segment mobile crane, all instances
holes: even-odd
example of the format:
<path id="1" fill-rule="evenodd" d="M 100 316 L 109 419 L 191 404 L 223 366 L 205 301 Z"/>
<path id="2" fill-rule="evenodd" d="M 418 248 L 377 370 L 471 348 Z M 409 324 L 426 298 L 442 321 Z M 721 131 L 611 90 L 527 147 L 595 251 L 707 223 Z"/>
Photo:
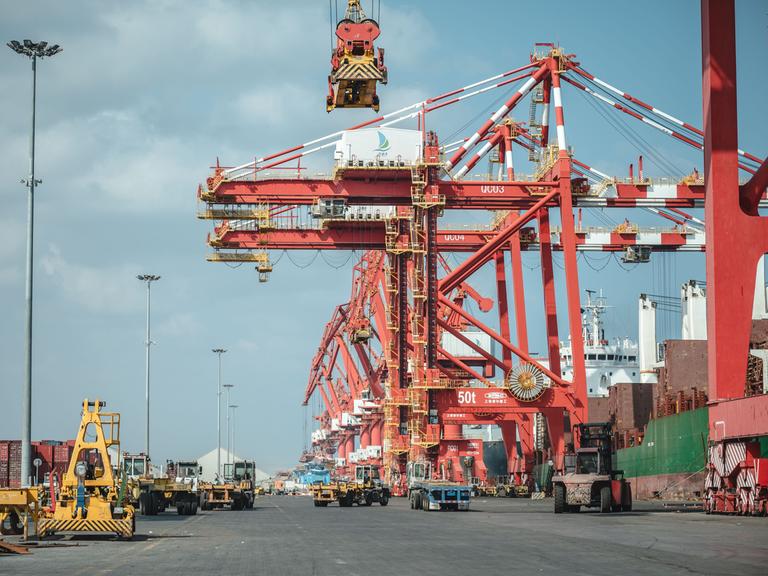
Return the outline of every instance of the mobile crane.
<path id="1" fill-rule="evenodd" d="M 135 531 L 135 515 L 126 493 L 127 478 L 120 465 L 120 414 L 100 410 L 107 404 L 100 400 L 92 401 L 85 399 L 82 404 L 82 417 L 71 458 L 66 471 L 62 477 L 59 495 L 48 512 L 38 519 L 38 534 L 40 538 L 56 533 L 70 532 L 113 533 L 124 538 L 131 538 Z M 109 448 L 116 452 L 113 458 L 110 454 Z"/>
<path id="2" fill-rule="evenodd" d="M 376 92 L 377 82 L 387 84 L 388 75 L 384 61 L 384 51 L 381 47 L 375 54 L 374 42 L 381 32 L 377 21 L 367 17 L 361 6 L 360 0 L 348 0 L 345 17 L 338 22 L 335 30 L 336 46 L 331 53 L 331 72 L 328 78 L 328 94 L 326 102 L 326 109 L 329 113 L 335 108 L 371 108 L 375 111 L 379 110 L 379 98 Z"/>

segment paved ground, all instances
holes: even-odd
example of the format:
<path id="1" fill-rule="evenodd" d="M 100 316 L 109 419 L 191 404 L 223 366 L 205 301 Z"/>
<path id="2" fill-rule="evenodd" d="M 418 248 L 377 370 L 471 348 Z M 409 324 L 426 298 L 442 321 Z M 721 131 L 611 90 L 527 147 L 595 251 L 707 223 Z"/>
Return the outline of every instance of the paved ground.
<path id="1" fill-rule="evenodd" d="M 506 574 L 630 575 L 657 574 L 768 574 L 768 519 L 707 516 L 701 513 L 662 511 L 658 505 L 639 505 L 633 513 L 603 515 L 593 512 L 554 516 L 550 501 L 474 499 L 472 511 L 463 513 L 410 511 L 406 499 L 393 499 L 388 507 L 315 508 L 308 497 L 261 497 L 253 510 L 204 512 L 192 517 L 169 514 L 139 519 L 135 541 L 68 537 L 60 541 L 68 547 L 37 549 L 29 556 L 0 556 L 0 575 L 172 575 L 247 574 L 270 575 L 333 575 L 464 576 Z"/>

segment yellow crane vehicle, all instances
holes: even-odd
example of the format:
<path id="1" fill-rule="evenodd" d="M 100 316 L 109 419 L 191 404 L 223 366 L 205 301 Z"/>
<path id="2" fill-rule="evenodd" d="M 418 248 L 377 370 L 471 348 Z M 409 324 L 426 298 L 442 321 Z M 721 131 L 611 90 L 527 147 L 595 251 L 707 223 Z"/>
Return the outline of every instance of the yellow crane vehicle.
<path id="1" fill-rule="evenodd" d="M 30 523 L 35 524 L 39 511 L 40 494 L 38 486 L 28 488 L 0 488 L 0 535 L 13 535 L 28 534 Z"/>
<path id="2" fill-rule="evenodd" d="M 253 509 L 254 497 L 254 484 L 255 462 L 242 461 L 232 464 L 224 464 L 224 481 L 220 483 L 201 483 L 199 488 L 200 496 L 200 507 L 204 510 L 210 510 L 228 507 L 233 510 Z"/>
<path id="3" fill-rule="evenodd" d="M 134 508 L 126 497 L 126 477 L 120 465 L 120 413 L 101 411 L 107 404 L 100 400 L 92 401 L 85 399 L 82 404 L 82 417 L 71 459 L 61 481 L 59 495 L 51 504 L 51 510 L 41 512 L 37 522 L 38 536 L 42 538 L 57 533 L 113 533 L 124 538 L 132 538 L 135 531 L 135 521 Z"/>
<path id="4" fill-rule="evenodd" d="M 386 506 L 391 495 L 389 487 L 382 483 L 379 466 L 362 465 L 355 467 L 355 480 L 333 480 L 329 483 L 317 482 L 311 486 L 314 506 L 319 507 L 325 507 L 332 502 L 338 502 L 340 507 L 350 507 L 355 503 L 361 506 L 370 506 L 376 501 L 382 506 Z"/>
<path id="5" fill-rule="evenodd" d="M 197 513 L 200 498 L 199 489 L 199 475 L 201 470 L 196 461 L 168 461 L 165 475 L 158 477 L 154 477 L 151 472 L 150 460 L 146 454 L 129 454 L 125 453 L 123 459 L 125 472 L 128 478 L 129 487 L 128 492 L 130 499 L 134 506 L 138 505 L 141 515 L 155 515 L 169 508 L 176 508 L 177 515 L 193 515 Z"/>

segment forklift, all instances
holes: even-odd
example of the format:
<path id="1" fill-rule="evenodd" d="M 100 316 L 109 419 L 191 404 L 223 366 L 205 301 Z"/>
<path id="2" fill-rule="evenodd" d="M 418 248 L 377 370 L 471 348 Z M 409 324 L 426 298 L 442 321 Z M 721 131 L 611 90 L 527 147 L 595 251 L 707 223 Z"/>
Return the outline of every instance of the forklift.
<path id="1" fill-rule="evenodd" d="M 632 499 L 631 486 L 623 476 L 623 471 L 614 469 L 612 447 L 612 424 L 607 422 L 598 423 L 581 423 L 574 426 L 574 442 L 578 441 L 579 448 L 566 454 L 564 460 L 565 471 L 552 477 L 555 513 L 578 512 L 582 506 L 599 508 L 602 513 L 632 510 Z"/>

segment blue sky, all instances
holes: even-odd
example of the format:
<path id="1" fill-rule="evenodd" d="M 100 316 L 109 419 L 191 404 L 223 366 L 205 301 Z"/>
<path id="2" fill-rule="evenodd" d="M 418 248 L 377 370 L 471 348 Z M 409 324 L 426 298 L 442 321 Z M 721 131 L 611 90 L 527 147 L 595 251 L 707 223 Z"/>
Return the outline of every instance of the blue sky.
<path id="1" fill-rule="evenodd" d="M 348 297 L 354 254 L 332 253 L 303 269 L 282 258 L 268 284 L 260 285 L 251 267 L 230 268 L 205 262 L 207 222 L 197 221 L 195 191 L 217 157 L 230 166 L 369 119 L 370 111 L 324 111 L 330 32 L 325 0 L 284 3 L 261 1 L 16 2 L 0 1 L 2 39 L 43 39 L 63 45 L 65 52 L 38 66 L 38 177 L 44 180 L 37 197 L 33 438 L 65 439 L 75 434 L 81 398 L 98 396 L 123 413 L 123 448 L 136 451 L 143 446 L 144 292 L 136 273 L 162 274 L 153 291 L 153 459 L 196 457 L 214 448 L 216 364 L 211 347 L 224 346 L 224 382 L 235 384 L 232 401 L 239 404 L 237 447 L 266 471 L 292 465 L 303 444 L 304 411 L 300 406 L 310 360 L 333 307 Z M 699 2 L 548 2 L 546 15 L 535 3 L 434 1 L 382 3 L 380 46 L 385 47 L 391 82 L 380 91 L 383 112 L 526 63 L 534 42 L 558 42 L 592 73 L 682 119 L 702 125 Z M 23 374 L 25 189 L 18 180 L 26 174 L 30 79 L 29 63 L 5 48 L 0 51 L 0 200 L 0 389 L 3 407 L 0 438 L 18 438 Z M 581 287 L 603 288 L 616 307 L 607 328 L 614 335 L 635 334 L 636 298 L 641 291 L 673 293 L 688 278 L 703 278 L 703 257 L 680 255 L 626 272 L 613 260 L 600 273 L 601 256 L 581 264 Z M 737 2 L 740 147 L 766 156 L 765 77 L 758 72 L 764 67 L 768 13 L 763 1 Z M 578 157 L 607 173 L 623 176 L 638 153 L 572 88 L 563 91 L 568 138 Z M 483 112 L 498 94 L 435 115 L 434 126 L 444 138 L 476 116 L 474 127 L 490 114 Z M 637 125 L 635 129 L 683 173 L 702 163 L 699 154 Z M 543 343 L 535 254 L 526 257 L 533 348 Z M 486 221 L 485 214 L 451 215 L 451 221 Z M 489 294 L 488 271 L 481 272 L 474 285 Z M 312 159 L 311 167 L 328 169 L 329 156 Z M 291 254 L 297 265 L 311 261 L 312 253 Z M 652 176 L 666 175 L 651 163 L 645 170 Z M 620 221 L 626 213 L 607 214 Z"/>

